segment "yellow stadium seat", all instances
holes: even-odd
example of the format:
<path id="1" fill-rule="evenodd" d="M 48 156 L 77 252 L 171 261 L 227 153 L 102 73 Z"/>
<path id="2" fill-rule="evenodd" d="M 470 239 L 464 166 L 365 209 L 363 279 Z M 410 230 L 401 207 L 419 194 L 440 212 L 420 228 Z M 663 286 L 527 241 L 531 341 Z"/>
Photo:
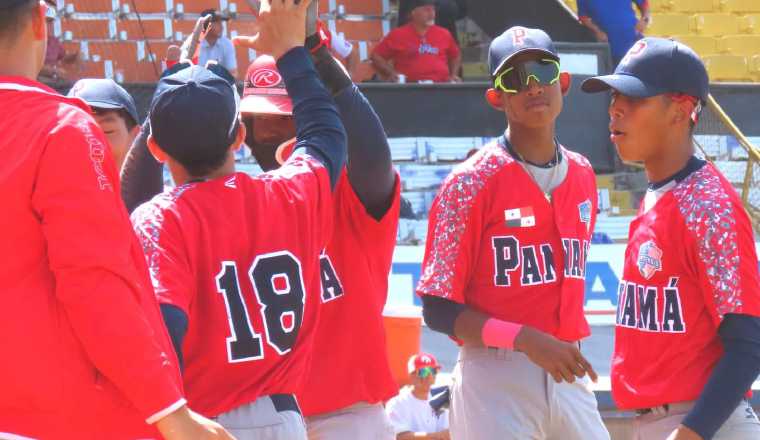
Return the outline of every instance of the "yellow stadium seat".
<path id="1" fill-rule="evenodd" d="M 722 11 L 729 12 L 737 13 L 760 12 L 760 2 L 756 0 L 717 0 L 719 4 Z"/>
<path id="2" fill-rule="evenodd" d="M 690 34 L 691 32 L 689 24 L 689 16 L 682 14 L 658 14 L 653 16 L 652 22 L 646 31 L 647 35 L 658 36 L 669 36 Z"/>
<path id="3" fill-rule="evenodd" d="M 738 16 L 727 14 L 715 13 L 717 14 L 704 14 L 693 16 L 690 23 L 692 31 L 702 35 L 707 35 L 718 36 L 738 34 L 740 27 L 740 20 Z"/>
<path id="4" fill-rule="evenodd" d="M 712 12 L 716 10 L 715 0 L 668 0 L 671 10 L 677 12 L 689 12 L 693 13 Z"/>
<path id="5" fill-rule="evenodd" d="M 747 34 L 755 34 L 760 35 L 760 14 L 746 14 L 740 18 L 740 33 Z"/>
<path id="6" fill-rule="evenodd" d="M 738 55 L 715 55 L 704 58 L 705 64 L 709 74 L 711 81 L 754 81 L 754 76 L 750 70 L 747 57 Z"/>
<path id="7" fill-rule="evenodd" d="M 760 35 L 737 35 L 724 37 L 717 40 L 717 47 L 719 52 L 735 55 L 742 55 L 749 56 L 760 55 Z"/>
<path id="8" fill-rule="evenodd" d="M 672 38 L 688 46 L 702 56 L 717 54 L 719 51 L 716 43 L 717 39 L 711 36 L 691 35 L 680 35 Z"/>

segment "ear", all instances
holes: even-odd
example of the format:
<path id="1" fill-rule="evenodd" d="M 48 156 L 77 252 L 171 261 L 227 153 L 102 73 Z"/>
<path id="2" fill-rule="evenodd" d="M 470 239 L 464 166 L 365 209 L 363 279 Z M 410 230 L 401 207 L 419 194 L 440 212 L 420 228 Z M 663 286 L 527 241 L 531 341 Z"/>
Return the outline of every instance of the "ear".
<path id="1" fill-rule="evenodd" d="M 36 13 L 33 16 L 32 24 L 32 28 L 34 35 L 35 39 L 40 40 L 46 40 L 47 36 L 46 8 L 46 7 L 42 5 L 38 5 Z"/>
<path id="2" fill-rule="evenodd" d="M 237 152 L 240 149 L 246 138 L 247 133 L 245 124 L 240 119 L 238 122 L 239 126 L 238 127 L 238 132 L 234 143 L 231 148 L 233 152 Z"/>
<path id="3" fill-rule="evenodd" d="M 150 152 L 156 160 L 160 163 L 166 163 L 168 159 L 168 155 L 163 151 L 157 143 L 152 135 L 149 135 L 147 142 L 147 146 Z"/>
<path id="4" fill-rule="evenodd" d="M 502 92 L 493 88 L 489 88 L 485 93 L 485 98 L 489 105 L 494 109 L 500 112 L 504 111 L 502 100 Z"/>
<path id="5" fill-rule="evenodd" d="M 559 81 L 561 89 L 563 96 L 566 96 L 569 91 L 572 81 L 572 77 L 570 73 L 568 72 L 561 72 L 560 74 Z"/>

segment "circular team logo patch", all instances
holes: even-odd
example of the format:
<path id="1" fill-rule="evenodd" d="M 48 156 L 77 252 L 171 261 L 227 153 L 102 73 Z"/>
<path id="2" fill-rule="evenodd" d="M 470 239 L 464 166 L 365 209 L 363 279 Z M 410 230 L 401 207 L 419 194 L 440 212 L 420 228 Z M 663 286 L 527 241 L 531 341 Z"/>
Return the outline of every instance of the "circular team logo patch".
<path id="1" fill-rule="evenodd" d="M 276 86 L 282 82 L 282 78 L 278 72 L 274 70 L 266 68 L 262 68 L 255 71 L 251 74 L 250 79 L 251 84 L 255 87 L 260 88 L 267 88 Z"/>
<path id="2" fill-rule="evenodd" d="M 645 279 L 649 279 L 658 271 L 662 270 L 662 250 L 658 248 L 654 241 L 650 240 L 642 244 L 639 249 L 637 265 L 641 274 Z"/>

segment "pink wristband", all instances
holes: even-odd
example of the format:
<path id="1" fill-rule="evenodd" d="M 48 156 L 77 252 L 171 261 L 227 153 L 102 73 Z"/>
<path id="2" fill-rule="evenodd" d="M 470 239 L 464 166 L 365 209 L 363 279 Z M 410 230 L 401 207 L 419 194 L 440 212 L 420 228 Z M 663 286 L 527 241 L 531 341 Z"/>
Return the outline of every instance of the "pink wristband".
<path id="1" fill-rule="evenodd" d="M 510 349 L 514 349 L 514 342 L 517 335 L 523 326 L 520 324 L 504 321 L 495 318 L 491 318 L 487 320 L 482 329 L 481 335 L 483 344 L 488 347 L 494 347 Z"/>

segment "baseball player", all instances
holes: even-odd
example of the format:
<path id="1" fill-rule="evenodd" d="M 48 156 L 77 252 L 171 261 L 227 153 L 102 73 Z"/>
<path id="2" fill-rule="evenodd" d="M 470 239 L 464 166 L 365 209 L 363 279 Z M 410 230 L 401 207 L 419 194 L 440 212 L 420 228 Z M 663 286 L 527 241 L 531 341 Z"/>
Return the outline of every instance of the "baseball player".
<path id="1" fill-rule="evenodd" d="M 619 407 L 637 411 L 636 440 L 672 440 L 703 439 L 740 440 L 760 438 L 760 423 L 745 398 L 760 370 L 760 282 L 751 222 L 735 189 L 713 165 L 695 157 L 692 136 L 701 109 L 708 97 L 708 75 L 700 59 L 689 47 L 675 41 L 658 38 L 646 38 L 633 45 L 612 75 L 591 78 L 582 84 L 585 92 L 613 91 L 609 109 L 611 138 L 623 160 L 643 162 L 650 186 L 631 225 L 619 295 L 615 343 L 611 375 L 613 397 Z"/>
<path id="2" fill-rule="evenodd" d="M 320 259 L 321 285 L 306 286 L 321 291 L 322 309 L 314 343 L 312 361 L 305 387 L 297 396 L 306 419 L 310 440 L 394 439 L 394 433 L 381 404 L 399 391 L 388 364 L 382 315 L 387 293 L 387 283 L 395 241 L 399 214 L 400 184 L 391 162 L 390 150 L 381 122 L 365 98 L 336 60 L 330 56 L 326 41 L 316 33 L 307 40 L 322 80 L 333 94 L 348 136 L 348 160 L 334 193 L 334 223 L 332 237 Z M 249 134 L 246 140 L 259 164 L 265 170 L 276 169 L 287 156 L 293 131 L 292 105 L 275 66 L 269 57 L 261 56 L 248 69 L 241 109 Z"/>
<path id="3" fill-rule="evenodd" d="M 128 151 L 134 140 L 140 132 L 139 119 L 134 101 L 127 91 L 111 79 L 93 79 L 89 78 L 77 81 L 70 90 L 67 96 L 81 98 L 89 105 L 95 119 L 105 135 L 115 160 L 117 170 L 121 170 Z"/>
<path id="4" fill-rule="evenodd" d="M 443 184 L 431 208 L 423 269 L 417 292 L 422 297 L 424 318 L 429 327 L 458 339 L 462 344 L 459 359 L 453 374 L 450 432 L 453 439 L 609 439 L 588 381 L 597 375 L 579 350 L 579 341 L 590 334 L 583 310 L 585 264 L 596 217 L 597 200 L 595 178 L 591 165 L 584 157 L 561 146 L 555 136 L 555 122 L 569 86 L 569 75 L 560 71 L 559 57 L 549 36 L 541 30 L 514 26 L 492 41 L 488 58 L 493 84 L 485 98 L 494 109 L 504 112 L 509 125 L 504 134 L 455 168 Z"/>
<path id="5" fill-rule="evenodd" d="M 6 135 L 0 141 L 4 159 L 0 165 L 0 197 L 3 201 L 1 248 L 3 252 L 0 298 L 0 438 L 123 439 L 203 439 L 230 438 L 219 425 L 190 412 L 186 407 L 177 362 L 150 286 L 145 261 L 120 200 L 117 173 L 104 136 L 81 100 L 66 98 L 34 80 L 43 64 L 47 37 L 45 21 L 47 4 L 32 0 L 0 0 L 0 127 Z"/>
<path id="6" fill-rule="evenodd" d="M 178 187 L 160 194 L 133 212 L 133 221 L 144 248 L 165 321 L 179 353 L 188 400 L 201 413 L 214 418 L 239 439 L 294 440 L 307 438 L 304 423 L 293 394 L 304 378 L 321 299 L 319 290 L 306 288 L 320 283 L 319 256 L 332 230 L 332 189 L 338 180 L 345 161 L 345 134 L 331 98 L 319 81 L 307 51 L 303 47 L 307 0 L 294 6 L 293 1 L 263 2 L 259 19 L 260 31 L 253 39 L 256 50 L 273 54 L 293 101 L 297 140 L 294 153 L 281 169 L 255 178 L 234 171 L 234 153 L 245 137 L 245 127 L 239 123 L 236 89 L 227 80 L 200 66 L 192 66 L 161 79 L 150 113 L 151 134 L 147 145 L 158 160 L 167 164 Z"/>

